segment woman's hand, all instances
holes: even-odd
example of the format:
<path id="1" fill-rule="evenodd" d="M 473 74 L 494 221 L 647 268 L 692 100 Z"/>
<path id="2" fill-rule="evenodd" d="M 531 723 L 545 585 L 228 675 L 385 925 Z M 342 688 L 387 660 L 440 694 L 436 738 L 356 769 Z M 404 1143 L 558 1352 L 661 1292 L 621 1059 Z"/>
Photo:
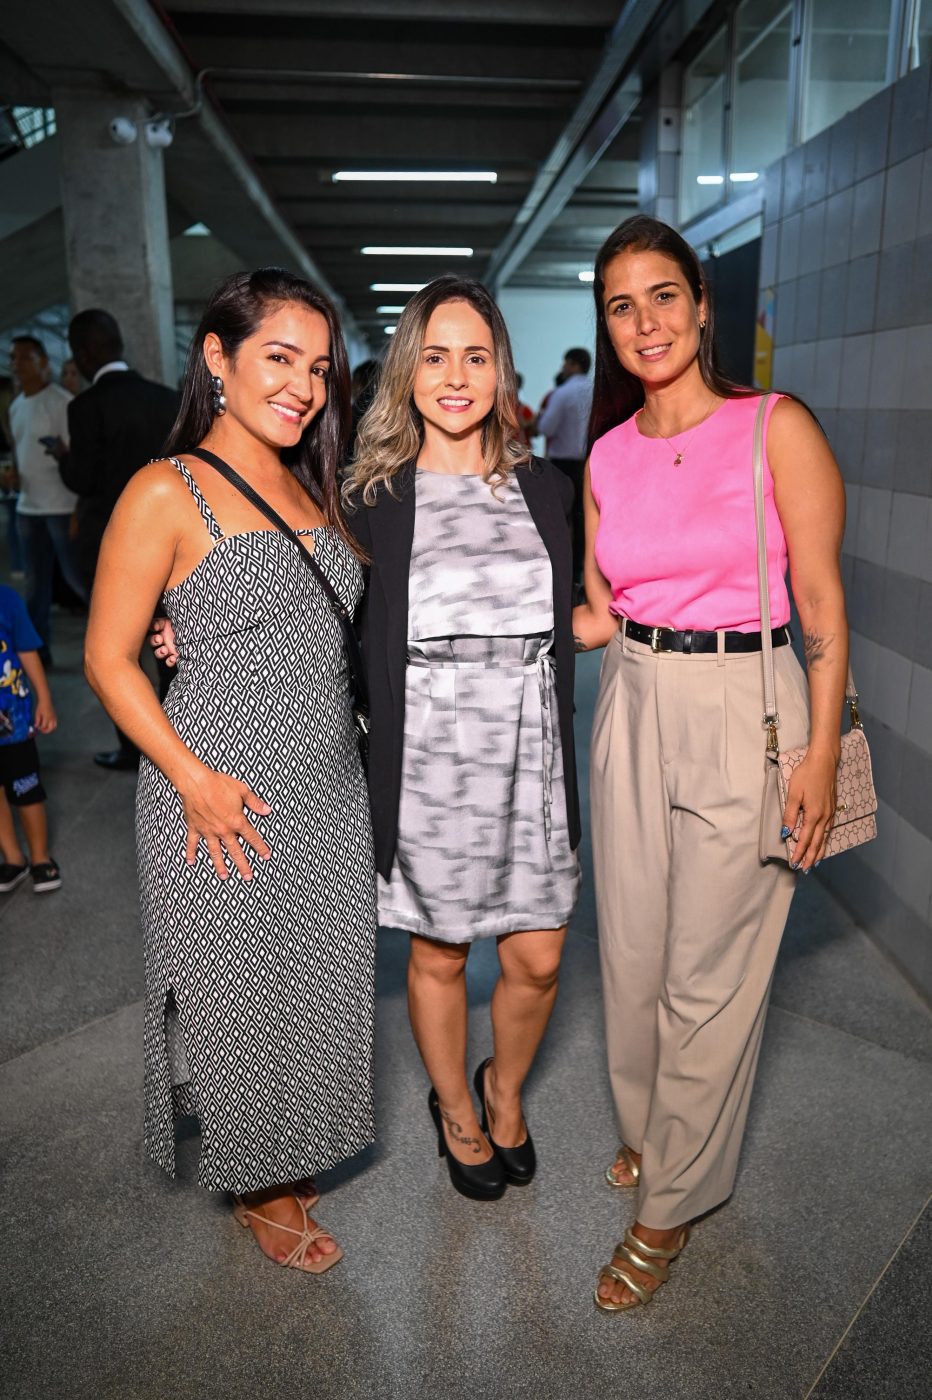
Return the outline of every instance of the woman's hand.
<path id="1" fill-rule="evenodd" d="M 199 841 L 204 841 L 219 878 L 225 880 L 229 874 L 223 853 L 247 881 L 254 877 L 241 843 L 250 846 L 263 860 L 269 860 L 271 852 L 266 842 L 246 818 L 244 808 L 261 815 L 268 815 L 273 809 L 244 783 L 230 776 L 201 765 L 196 775 L 181 793 L 187 827 L 185 857 L 189 866 L 195 862 Z"/>
<path id="2" fill-rule="evenodd" d="M 151 622 L 149 641 L 155 652 L 156 656 L 162 659 L 167 666 L 172 667 L 176 665 L 178 658 L 172 625 L 168 619 L 163 617 L 155 617 Z"/>
<path id="3" fill-rule="evenodd" d="M 805 758 L 794 771 L 789 786 L 784 816 L 784 830 L 794 831 L 799 827 L 792 867 L 806 873 L 822 859 L 827 834 L 836 813 L 836 776 L 838 755 L 829 750 L 810 747 Z"/>

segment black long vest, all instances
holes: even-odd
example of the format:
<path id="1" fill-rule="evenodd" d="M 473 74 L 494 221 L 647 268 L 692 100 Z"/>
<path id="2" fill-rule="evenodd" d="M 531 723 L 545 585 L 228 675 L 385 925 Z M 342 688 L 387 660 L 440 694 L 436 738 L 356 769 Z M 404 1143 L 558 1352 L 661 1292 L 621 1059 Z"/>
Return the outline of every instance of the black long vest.
<path id="1" fill-rule="evenodd" d="M 394 495 L 381 483 L 372 506 L 359 505 L 347 513 L 347 523 L 370 558 L 369 577 L 359 616 L 362 645 L 368 673 L 372 722 L 369 749 L 369 785 L 377 870 L 388 879 L 394 862 L 402 779 L 407 651 L 409 573 L 415 521 L 414 463 L 403 468 L 393 480 Z M 570 844 L 575 850 L 581 836 L 573 728 L 575 652 L 572 631 L 572 570 L 571 517 L 574 493 L 571 482 L 546 459 L 533 458 L 529 466 L 515 469 L 528 509 L 550 556 L 553 574 L 555 671 Z"/>

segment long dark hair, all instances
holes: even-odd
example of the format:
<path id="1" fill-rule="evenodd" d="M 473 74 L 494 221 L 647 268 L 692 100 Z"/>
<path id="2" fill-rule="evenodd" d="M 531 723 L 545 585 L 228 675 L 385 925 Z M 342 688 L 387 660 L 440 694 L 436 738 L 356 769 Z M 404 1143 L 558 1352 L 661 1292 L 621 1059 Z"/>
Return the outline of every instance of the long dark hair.
<path id="1" fill-rule="evenodd" d="M 714 330 L 714 307 L 697 254 L 675 229 L 655 218 L 640 214 L 628 218 L 611 233 L 597 253 L 593 286 L 596 317 L 596 351 L 592 408 L 589 429 L 589 444 L 618 424 L 632 416 L 645 402 L 641 380 L 621 365 L 609 336 L 604 307 L 604 275 L 608 264 L 619 254 L 628 251 L 661 253 L 678 264 L 697 306 L 704 299 L 707 320 L 700 334 L 698 364 L 703 381 L 711 391 L 725 398 L 740 397 L 757 391 L 727 379 L 718 368 Z"/>
<path id="2" fill-rule="evenodd" d="M 230 275 L 215 289 L 203 313 L 188 352 L 179 411 L 165 447 L 166 454 L 178 454 L 196 447 L 206 436 L 214 420 L 209 370 L 202 351 L 207 333 L 216 334 L 227 356 L 234 357 L 244 341 L 254 334 L 265 317 L 278 306 L 295 302 L 321 314 L 327 323 L 330 341 L 330 364 L 325 405 L 308 426 L 296 445 L 282 451 L 282 459 L 318 506 L 328 524 L 333 525 L 355 550 L 356 545 L 346 528 L 341 509 L 338 476 L 348 438 L 351 418 L 349 365 L 337 313 L 331 301 L 306 280 L 282 268 L 270 267 Z"/>

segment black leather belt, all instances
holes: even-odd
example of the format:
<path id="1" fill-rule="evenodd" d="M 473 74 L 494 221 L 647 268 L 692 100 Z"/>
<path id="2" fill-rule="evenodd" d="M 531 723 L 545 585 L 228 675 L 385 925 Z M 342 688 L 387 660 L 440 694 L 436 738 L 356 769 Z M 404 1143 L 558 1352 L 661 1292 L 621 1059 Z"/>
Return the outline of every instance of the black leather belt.
<path id="1" fill-rule="evenodd" d="M 625 627 L 625 635 L 635 641 L 648 645 L 655 654 L 671 652 L 687 654 L 716 653 L 718 649 L 718 633 L 714 631 L 680 630 L 664 627 L 653 627 L 627 620 Z M 761 632 L 744 633 L 736 631 L 725 631 L 723 635 L 725 653 L 761 652 Z M 772 647 L 787 645 L 791 639 L 789 626 L 772 629 Z"/>

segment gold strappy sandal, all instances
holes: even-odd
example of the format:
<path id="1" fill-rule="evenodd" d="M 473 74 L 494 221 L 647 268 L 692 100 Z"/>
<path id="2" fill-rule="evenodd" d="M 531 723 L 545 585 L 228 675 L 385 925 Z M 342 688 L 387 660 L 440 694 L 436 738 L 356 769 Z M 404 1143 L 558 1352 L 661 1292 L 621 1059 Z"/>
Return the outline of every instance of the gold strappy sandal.
<path id="1" fill-rule="evenodd" d="M 605 1312 L 618 1312 L 649 1303 L 657 1290 L 649 1290 L 624 1268 L 617 1267 L 614 1263 L 608 1263 L 600 1272 L 594 1295 L 596 1306 Z M 668 1280 L 670 1262 L 681 1252 L 689 1237 L 689 1225 L 681 1230 L 676 1246 L 668 1250 L 648 1245 L 628 1230 L 624 1240 L 615 1247 L 614 1256 L 620 1256 L 629 1266 L 656 1279 L 659 1287 Z M 632 1301 L 617 1303 L 601 1298 L 598 1291 L 598 1285 L 610 1279 L 622 1283 L 635 1295 Z"/>
<path id="2" fill-rule="evenodd" d="M 312 1230 L 308 1228 L 308 1213 L 304 1201 L 297 1193 L 292 1192 L 301 1209 L 304 1220 L 304 1230 L 299 1231 L 278 1222 L 256 1211 L 249 1209 L 241 1199 L 237 1197 L 233 1215 L 241 1225 L 249 1229 L 249 1217 L 297 1237 L 297 1242 L 291 1253 L 282 1260 L 271 1260 L 284 1267 L 298 1269 L 304 1272 L 319 1274 L 326 1272 L 343 1257 L 342 1248 L 337 1244 L 333 1253 L 324 1255 L 317 1261 L 305 1265 L 304 1260 L 309 1246 L 322 1237 L 334 1238 L 327 1229 L 319 1227 Z"/>
<path id="3" fill-rule="evenodd" d="M 605 1178 L 609 1185 L 615 1189 L 633 1189 L 638 1186 L 640 1174 L 640 1164 L 636 1162 L 630 1149 L 623 1145 L 619 1149 L 614 1162 L 605 1170 Z M 615 1179 L 613 1172 L 620 1158 L 623 1160 L 633 1179 L 629 1182 L 621 1182 Z"/>

